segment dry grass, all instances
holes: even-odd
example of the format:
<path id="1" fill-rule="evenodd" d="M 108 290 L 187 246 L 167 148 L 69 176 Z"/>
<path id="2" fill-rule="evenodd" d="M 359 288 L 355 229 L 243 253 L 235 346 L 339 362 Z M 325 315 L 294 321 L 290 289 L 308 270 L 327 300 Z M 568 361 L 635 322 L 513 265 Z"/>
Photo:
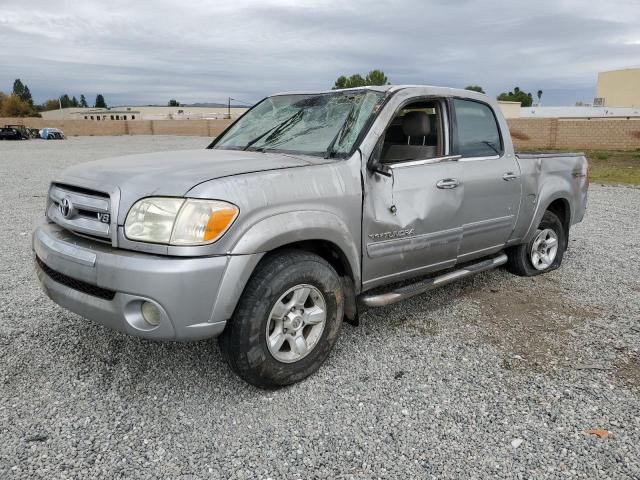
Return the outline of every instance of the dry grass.
<path id="1" fill-rule="evenodd" d="M 592 182 L 609 183 L 622 183 L 627 184 L 640 185 L 640 149 L 633 151 L 586 151 L 590 167 L 590 177 Z"/>
<path id="2" fill-rule="evenodd" d="M 640 185 L 640 149 L 630 151 L 610 150 L 588 150 L 584 152 L 587 156 L 589 162 L 591 182 L 597 183 L 614 184 L 625 184 Z M 558 152 L 564 152 L 561 150 L 555 150 Z M 544 150 L 546 153 L 550 150 Z"/>

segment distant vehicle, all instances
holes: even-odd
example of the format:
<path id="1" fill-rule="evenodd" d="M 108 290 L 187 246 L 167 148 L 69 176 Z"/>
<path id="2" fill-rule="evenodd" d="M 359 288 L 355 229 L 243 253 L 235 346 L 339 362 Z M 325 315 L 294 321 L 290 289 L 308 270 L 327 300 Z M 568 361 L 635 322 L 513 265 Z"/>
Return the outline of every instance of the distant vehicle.
<path id="1" fill-rule="evenodd" d="M 44 128 L 39 131 L 39 138 L 47 140 L 62 140 L 66 138 L 63 132 L 56 128 Z"/>
<path id="2" fill-rule="evenodd" d="M 29 130 L 23 125 L 6 125 L 0 129 L 0 140 L 25 140 L 31 138 Z"/>
<path id="3" fill-rule="evenodd" d="M 234 371 L 254 386 L 272 388 L 297 382 L 319 369 L 336 342 L 343 319 L 357 323 L 359 305 L 379 308 L 504 264 L 511 273 L 528 277 L 558 269 L 568 244 L 570 227 L 584 219 L 589 181 L 587 159 L 580 153 L 515 154 L 507 124 L 495 100 L 472 91 L 423 86 L 384 86 L 321 92 L 276 94 L 261 101 L 226 130 L 206 149 L 136 155 L 71 167 L 50 184 L 45 215 L 33 236 L 38 276 L 47 295 L 63 307 L 109 327 L 149 339 L 192 340 L 218 336 L 223 355 Z M 544 308 L 545 285 L 540 282 L 540 309 Z M 359 368 L 355 353 L 348 368 Z"/>

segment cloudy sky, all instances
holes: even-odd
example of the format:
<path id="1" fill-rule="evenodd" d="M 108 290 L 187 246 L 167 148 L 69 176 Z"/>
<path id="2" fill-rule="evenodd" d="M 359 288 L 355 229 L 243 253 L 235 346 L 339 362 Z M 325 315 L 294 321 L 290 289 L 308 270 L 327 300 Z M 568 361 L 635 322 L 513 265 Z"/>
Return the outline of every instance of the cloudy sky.
<path id="1" fill-rule="evenodd" d="M 539 0 L 535 1 L 467 0 L 410 0 L 382 2 L 370 0 L 296 2 L 292 0 L 236 0 L 230 1 L 186 0 L 0 0 L 0 91 L 10 91 L 14 78 L 19 77 L 28 84 L 37 102 L 65 93 L 78 96 L 83 92 L 91 103 L 97 92 L 103 92 L 109 105 L 163 103 L 174 97 L 183 103 L 224 101 L 229 96 L 251 102 L 275 91 L 331 88 L 336 76 L 382 68 L 393 83 L 431 84 L 461 87 L 471 83 L 481 85 L 493 96 L 516 85 L 527 91 L 544 90 L 543 103 L 550 105 L 573 105 L 577 100 L 592 101 L 598 71 L 640 66 L 640 0 Z"/>

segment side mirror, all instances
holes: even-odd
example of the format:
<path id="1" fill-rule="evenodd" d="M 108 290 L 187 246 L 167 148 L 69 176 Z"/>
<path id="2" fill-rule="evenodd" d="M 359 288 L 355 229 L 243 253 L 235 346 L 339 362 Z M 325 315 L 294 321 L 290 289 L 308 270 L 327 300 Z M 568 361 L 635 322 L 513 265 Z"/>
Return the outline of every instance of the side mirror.
<path id="1" fill-rule="evenodd" d="M 384 142 L 384 137 L 382 136 L 378 141 L 369 158 L 367 162 L 367 169 L 372 172 L 388 177 L 392 177 L 392 171 L 385 165 L 380 161 L 382 154 L 382 150 Z"/>

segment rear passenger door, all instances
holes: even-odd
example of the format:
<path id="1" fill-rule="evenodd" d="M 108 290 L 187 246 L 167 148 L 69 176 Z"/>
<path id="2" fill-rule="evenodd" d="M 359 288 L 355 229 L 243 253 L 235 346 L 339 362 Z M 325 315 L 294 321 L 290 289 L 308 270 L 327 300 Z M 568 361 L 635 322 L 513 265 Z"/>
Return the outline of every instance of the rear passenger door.
<path id="1" fill-rule="evenodd" d="M 501 250 L 514 229 L 521 197 L 521 183 L 519 166 L 512 152 L 505 152 L 505 144 L 496 115 L 491 106 L 481 101 L 459 98 L 454 98 L 450 101 L 454 125 L 453 132 L 453 153 L 461 155 L 459 162 L 461 179 L 464 193 L 462 206 L 459 212 L 462 229 L 462 237 L 458 251 L 458 261 L 462 262 Z"/>

